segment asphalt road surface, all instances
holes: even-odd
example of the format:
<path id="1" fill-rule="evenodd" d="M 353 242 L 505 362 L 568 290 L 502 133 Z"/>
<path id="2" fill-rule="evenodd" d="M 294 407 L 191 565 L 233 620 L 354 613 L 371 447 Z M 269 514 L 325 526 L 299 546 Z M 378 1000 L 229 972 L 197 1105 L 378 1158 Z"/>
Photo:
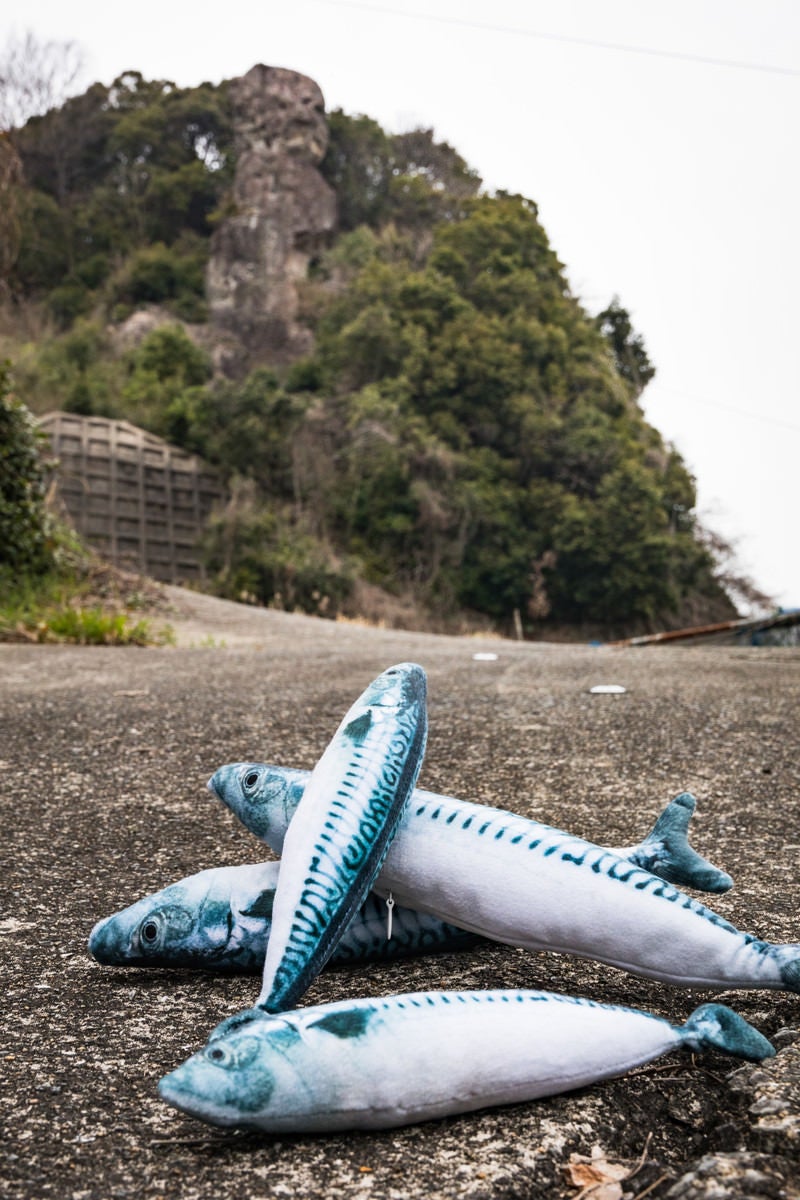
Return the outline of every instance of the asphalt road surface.
<path id="1" fill-rule="evenodd" d="M 612 846 L 639 841 L 671 796 L 688 789 L 699 799 L 691 837 L 696 848 L 735 876 L 735 888 L 711 906 L 743 929 L 774 941 L 800 941 L 800 767 L 798 763 L 800 653 L 797 649 L 656 647 L 619 650 L 393 632 L 250 609 L 176 591 L 178 646 L 160 649 L 0 645 L 0 776 L 3 825 L 0 925 L 2 977 L 0 1196 L 70 1200 L 316 1197 L 578 1198 L 584 1185 L 616 1167 L 629 1173 L 617 1191 L 595 1189 L 591 1197 L 798 1197 L 800 1185 L 800 996 L 786 993 L 674 989 L 589 962 L 497 946 L 407 963 L 325 971 L 303 1003 L 431 988 L 541 987 L 647 1009 L 679 1023 L 702 1001 L 721 998 L 776 1041 L 780 1053 L 764 1067 L 742 1066 L 721 1055 L 675 1054 L 626 1077 L 556 1098 L 381 1133 L 287 1137 L 214 1129 L 168 1108 L 156 1095 L 157 1079 L 200 1047 L 216 1022 L 253 1002 L 259 986 L 255 977 L 101 967 L 89 958 L 85 942 L 94 921 L 187 874 L 209 866 L 271 857 L 204 788 L 209 774 L 224 761 L 264 759 L 311 769 L 348 707 L 372 678 L 394 661 L 418 660 L 428 672 L 430 735 L 420 786 L 513 810 Z M 593 684 L 622 684 L 624 695 L 591 695 Z"/>

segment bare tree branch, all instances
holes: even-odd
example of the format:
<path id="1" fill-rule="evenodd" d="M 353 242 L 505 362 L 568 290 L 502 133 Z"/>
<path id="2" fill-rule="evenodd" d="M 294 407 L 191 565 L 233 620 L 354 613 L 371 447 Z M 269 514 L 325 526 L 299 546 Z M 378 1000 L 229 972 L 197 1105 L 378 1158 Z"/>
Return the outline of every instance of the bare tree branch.
<path id="1" fill-rule="evenodd" d="M 772 612 L 776 606 L 775 599 L 761 590 L 738 561 L 738 553 L 736 544 L 728 540 L 719 533 L 699 521 L 696 528 L 697 538 L 711 555 L 715 565 L 714 574 L 718 582 L 725 590 L 738 610 L 744 606 L 752 612 Z"/>
<path id="2" fill-rule="evenodd" d="M 63 102 L 74 92 L 76 84 L 85 69 L 84 53 L 76 42 L 41 41 L 29 30 L 23 37 L 11 36 L 0 54 L 0 132 L 8 132 L 21 127 L 30 118 L 44 113 Z"/>

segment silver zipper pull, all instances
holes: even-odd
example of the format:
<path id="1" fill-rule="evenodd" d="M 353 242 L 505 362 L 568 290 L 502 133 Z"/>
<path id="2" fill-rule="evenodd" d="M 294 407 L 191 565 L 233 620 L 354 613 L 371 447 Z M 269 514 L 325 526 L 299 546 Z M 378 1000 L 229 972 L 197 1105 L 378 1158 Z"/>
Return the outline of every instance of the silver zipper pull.
<path id="1" fill-rule="evenodd" d="M 387 940 L 391 940 L 392 936 L 393 916 L 393 910 L 395 903 L 391 892 L 386 900 L 387 914 Z"/>

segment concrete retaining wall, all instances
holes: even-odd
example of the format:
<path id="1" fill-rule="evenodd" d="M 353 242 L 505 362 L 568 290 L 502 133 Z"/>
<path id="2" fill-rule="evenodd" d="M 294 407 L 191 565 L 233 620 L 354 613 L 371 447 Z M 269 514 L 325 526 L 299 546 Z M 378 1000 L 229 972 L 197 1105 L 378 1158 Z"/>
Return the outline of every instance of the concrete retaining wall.
<path id="1" fill-rule="evenodd" d="M 208 463 L 127 422 L 55 411 L 40 418 L 39 425 L 48 436 L 58 462 L 56 473 L 58 492 L 77 531 L 93 547 L 117 566 L 142 572 L 158 580 L 174 583 L 204 579 L 204 571 L 197 544 L 211 507 L 225 498 L 222 484 Z"/>

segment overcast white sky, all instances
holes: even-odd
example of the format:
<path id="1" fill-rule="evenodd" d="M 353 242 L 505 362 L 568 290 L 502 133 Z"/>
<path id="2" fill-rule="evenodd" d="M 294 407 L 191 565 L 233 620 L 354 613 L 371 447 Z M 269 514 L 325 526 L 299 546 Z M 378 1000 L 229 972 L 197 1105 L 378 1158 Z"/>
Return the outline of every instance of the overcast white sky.
<path id="1" fill-rule="evenodd" d="M 430 125 L 481 173 L 486 187 L 518 191 L 533 199 L 574 291 L 594 313 L 616 293 L 631 313 L 659 372 L 642 399 L 648 419 L 680 450 L 697 480 L 701 517 L 738 545 L 740 563 L 784 607 L 800 606 L 800 406 L 798 402 L 800 239 L 800 4 L 794 0 L 511 0 L 274 0 L 229 0 L 228 4 L 139 1 L 131 7 L 92 0 L 29 0 L 0 16 L 0 45 L 13 33 L 78 42 L 87 62 L 83 85 L 132 69 L 187 85 L 242 74 L 258 61 L 303 72 L 319 82 L 328 106 L 368 114 L 393 131 Z M 752 65 L 717 65 L 707 59 Z"/>

